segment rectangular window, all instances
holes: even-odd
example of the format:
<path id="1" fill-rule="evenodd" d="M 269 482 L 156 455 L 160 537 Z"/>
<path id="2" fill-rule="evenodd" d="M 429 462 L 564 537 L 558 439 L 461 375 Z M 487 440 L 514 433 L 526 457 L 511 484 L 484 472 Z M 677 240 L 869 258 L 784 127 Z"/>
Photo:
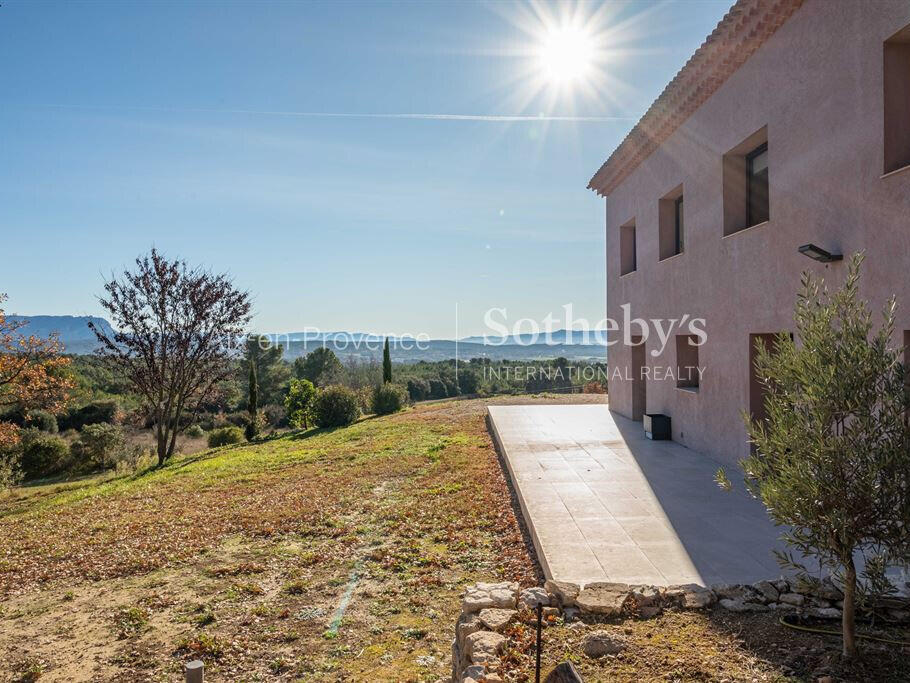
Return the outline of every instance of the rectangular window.
<path id="1" fill-rule="evenodd" d="M 746 226 L 750 227 L 769 220 L 768 191 L 768 143 L 764 143 L 746 155 L 746 197 L 747 207 Z"/>
<path id="2" fill-rule="evenodd" d="M 883 58 L 884 114 L 884 172 L 887 173 L 910 165 L 910 24 L 885 42 Z"/>
<path id="3" fill-rule="evenodd" d="M 634 220 L 620 227 L 620 249 L 621 265 L 620 274 L 625 275 L 637 270 L 636 235 L 635 223 Z"/>
<path id="4" fill-rule="evenodd" d="M 663 260 L 682 253 L 684 248 L 683 187 L 680 185 L 659 200 L 659 260 Z"/>
<path id="5" fill-rule="evenodd" d="M 770 220 L 769 166 L 767 126 L 751 135 L 723 156 L 723 235 L 727 236 L 764 222 Z"/>
<path id="6" fill-rule="evenodd" d="M 681 195 L 675 202 L 675 251 L 677 254 L 682 253 L 684 244 L 684 225 L 683 202 L 683 196 Z"/>
<path id="7" fill-rule="evenodd" d="M 692 390 L 697 390 L 700 384 L 699 347 L 697 343 L 698 339 L 696 335 L 676 335 L 677 387 Z"/>

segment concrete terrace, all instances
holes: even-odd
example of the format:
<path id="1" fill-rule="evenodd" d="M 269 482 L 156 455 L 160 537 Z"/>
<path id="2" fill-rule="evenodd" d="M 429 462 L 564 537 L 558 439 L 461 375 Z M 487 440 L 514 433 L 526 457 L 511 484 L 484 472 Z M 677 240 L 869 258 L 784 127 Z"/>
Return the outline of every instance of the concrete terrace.
<path id="1" fill-rule="evenodd" d="M 679 583 L 742 583 L 777 577 L 781 572 L 770 549 L 784 548 L 762 505 L 747 494 L 736 472 L 729 472 L 736 488 L 731 493 L 720 490 L 713 480 L 718 462 L 673 442 L 647 440 L 640 424 L 612 414 L 606 405 L 539 405 L 531 406 L 489 406 L 491 430 L 501 450 L 546 577 L 582 583 L 602 581 L 664 585 Z"/>

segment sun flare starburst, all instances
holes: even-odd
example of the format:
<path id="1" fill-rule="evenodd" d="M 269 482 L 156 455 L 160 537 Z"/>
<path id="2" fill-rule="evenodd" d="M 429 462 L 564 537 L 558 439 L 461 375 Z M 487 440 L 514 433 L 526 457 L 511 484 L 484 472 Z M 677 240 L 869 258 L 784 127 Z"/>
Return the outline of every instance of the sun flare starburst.
<path id="1" fill-rule="evenodd" d="M 594 39 L 589 30 L 582 26 L 565 25 L 548 27 L 539 48 L 539 66 L 547 82 L 558 85 L 564 85 L 587 80 L 594 68 L 597 55 Z"/>

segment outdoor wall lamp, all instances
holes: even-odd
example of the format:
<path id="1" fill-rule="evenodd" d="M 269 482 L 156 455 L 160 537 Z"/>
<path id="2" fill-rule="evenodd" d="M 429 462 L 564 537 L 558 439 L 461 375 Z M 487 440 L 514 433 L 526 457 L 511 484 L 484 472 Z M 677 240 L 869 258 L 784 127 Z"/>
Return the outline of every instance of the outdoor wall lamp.
<path id="1" fill-rule="evenodd" d="M 800 246 L 798 250 L 800 253 L 814 260 L 825 263 L 842 260 L 843 258 L 842 254 L 833 254 L 811 243 Z"/>

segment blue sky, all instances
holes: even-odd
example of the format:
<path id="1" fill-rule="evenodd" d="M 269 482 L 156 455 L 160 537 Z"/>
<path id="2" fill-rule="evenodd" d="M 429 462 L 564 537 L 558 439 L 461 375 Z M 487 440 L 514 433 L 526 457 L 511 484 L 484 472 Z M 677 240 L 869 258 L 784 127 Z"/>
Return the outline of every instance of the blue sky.
<path id="1" fill-rule="evenodd" d="M 84 2 L 61 3 L 3 0 L 0 10 L 0 226 L 3 250 L 0 290 L 8 293 L 7 311 L 25 314 L 103 314 L 95 299 L 105 277 L 154 245 L 172 256 L 229 273 L 255 296 L 256 329 L 273 332 L 318 328 L 454 336 L 457 304 L 460 336 L 485 332 L 483 313 L 493 306 L 506 308 L 509 325 L 521 318 L 541 319 L 571 302 L 576 317 L 604 318 L 604 202 L 585 188 L 589 178 L 727 10 L 730 2 L 617 3 L 570 6 L 587 24 L 604 54 L 588 87 L 558 87 L 541 78 L 535 55 L 542 24 L 563 22 L 568 5 L 509 3 Z M 502 120 L 499 116 L 599 117 L 596 121 Z"/>

